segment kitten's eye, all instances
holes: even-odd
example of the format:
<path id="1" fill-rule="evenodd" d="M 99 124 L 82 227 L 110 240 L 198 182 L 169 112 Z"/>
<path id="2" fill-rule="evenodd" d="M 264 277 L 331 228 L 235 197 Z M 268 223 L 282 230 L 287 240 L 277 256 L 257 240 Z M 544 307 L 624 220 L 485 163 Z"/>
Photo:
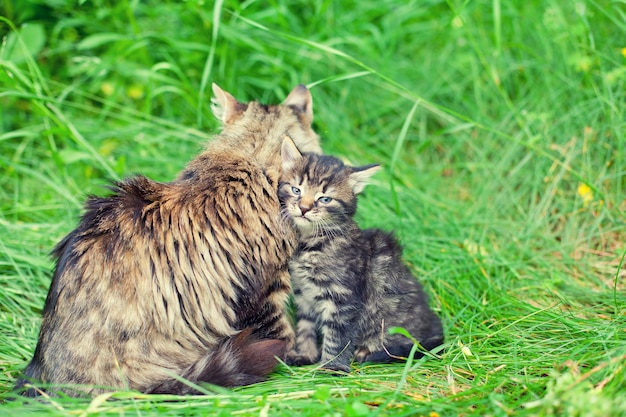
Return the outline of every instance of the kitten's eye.
<path id="1" fill-rule="evenodd" d="M 327 204 L 331 202 L 333 199 L 330 197 L 320 197 L 318 200 L 319 202 L 323 204 Z"/>
<path id="2" fill-rule="evenodd" d="M 295 195 L 299 195 L 301 194 L 301 190 L 298 188 L 294 186 L 293 187 L 292 185 L 291 190 Z"/>

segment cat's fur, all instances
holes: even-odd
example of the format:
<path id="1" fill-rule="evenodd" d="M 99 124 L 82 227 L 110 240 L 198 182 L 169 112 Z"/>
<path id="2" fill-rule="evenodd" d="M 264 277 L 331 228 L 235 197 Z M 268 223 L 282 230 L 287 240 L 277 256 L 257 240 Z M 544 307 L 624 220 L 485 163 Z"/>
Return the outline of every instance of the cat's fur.
<path id="1" fill-rule="evenodd" d="M 420 284 L 401 260 L 402 249 L 392 234 L 376 229 L 361 230 L 353 219 L 356 209 L 357 196 L 367 184 L 370 177 L 380 168 L 376 165 L 356 168 L 344 165 L 339 159 L 328 155 L 301 154 L 291 141 L 286 139 L 283 145 L 283 174 L 280 181 L 279 196 L 284 212 L 293 222 L 299 234 L 299 246 L 290 263 L 290 270 L 297 311 L 297 331 L 296 346 L 287 356 L 287 364 L 300 365 L 320 362 L 324 368 L 336 371 L 349 372 L 353 357 L 360 362 L 389 362 L 409 355 L 413 342 L 405 336 L 388 334 L 386 330 L 393 326 L 404 327 L 424 348 L 429 350 L 443 343 L 443 333 L 440 320 L 430 308 L 425 294 Z M 318 335 L 322 338 L 321 351 L 318 345 Z"/>
<path id="2" fill-rule="evenodd" d="M 130 389 L 145 392 L 184 394 L 195 392 L 174 375 L 195 383 L 204 382 L 226 386 L 246 385 L 263 379 L 293 344 L 295 335 L 285 310 L 290 291 L 288 263 L 297 239 L 282 217 L 276 191 L 281 170 L 281 144 L 286 134 L 304 151 L 320 152 L 319 137 L 312 129 L 312 98 L 303 84 L 294 89 L 282 105 L 263 105 L 256 102 L 241 103 L 214 84 L 213 110 L 224 128 L 172 183 L 159 183 L 138 175 L 115 185 L 111 197 L 90 197 L 79 226 L 55 247 L 56 268 L 45 305 L 38 343 L 33 358 L 16 388 L 35 396 L 37 389 L 24 389 L 25 382 L 55 386 L 71 386 L 63 390 L 70 395 L 97 394 L 108 389 Z"/>

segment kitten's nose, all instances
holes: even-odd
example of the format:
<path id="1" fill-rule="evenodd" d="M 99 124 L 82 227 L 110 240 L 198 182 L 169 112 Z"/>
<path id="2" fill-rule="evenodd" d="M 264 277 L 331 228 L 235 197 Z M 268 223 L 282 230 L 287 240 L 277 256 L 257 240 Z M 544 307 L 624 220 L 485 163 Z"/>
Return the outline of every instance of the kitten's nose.
<path id="1" fill-rule="evenodd" d="M 312 206 L 300 206 L 301 214 L 303 216 L 309 211 L 312 209 Z"/>

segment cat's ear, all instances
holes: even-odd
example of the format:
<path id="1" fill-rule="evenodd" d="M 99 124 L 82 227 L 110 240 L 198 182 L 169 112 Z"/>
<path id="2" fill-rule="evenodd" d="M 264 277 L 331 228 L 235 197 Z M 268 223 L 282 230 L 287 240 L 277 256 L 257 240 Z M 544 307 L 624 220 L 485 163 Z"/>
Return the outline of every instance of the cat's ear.
<path id="1" fill-rule="evenodd" d="M 353 172 L 349 176 L 349 183 L 355 195 L 362 192 L 366 185 L 370 183 L 369 178 L 381 169 L 380 165 L 375 164 L 373 165 L 368 165 L 366 166 L 353 168 Z"/>
<path id="2" fill-rule="evenodd" d="M 216 118 L 224 125 L 230 123 L 234 117 L 242 113 L 246 109 L 245 105 L 239 102 L 229 93 L 223 90 L 216 84 L 212 82 L 212 88 L 214 95 L 211 101 L 211 109 Z"/>
<path id="3" fill-rule="evenodd" d="M 288 170 L 292 168 L 298 160 L 299 160 L 303 157 L 293 141 L 289 136 L 285 136 L 283 140 L 281 148 L 281 152 L 282 168 L 283 172 Z"/>
<path id="4" fill-rule="evenodd" d="M 304 84 L 300 84 L 292 90 L 283 103 L 284 106 L 292 107 L 300 113 L 302 114 L 304 124 L 310 125 L 313 120 L 313 105 L 311 93 Z"/>

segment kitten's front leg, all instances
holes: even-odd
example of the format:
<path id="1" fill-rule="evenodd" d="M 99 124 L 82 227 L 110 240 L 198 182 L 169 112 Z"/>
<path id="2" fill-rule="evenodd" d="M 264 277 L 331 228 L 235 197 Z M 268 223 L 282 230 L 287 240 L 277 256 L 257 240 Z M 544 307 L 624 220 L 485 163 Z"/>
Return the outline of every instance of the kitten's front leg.
<path id="1" fill-rule="evenodd" d="M 349 373 L 350 371 L 350 366 L 355 350 L 355 344 L 353 336 L 354 328 L 354 320 L 346 320 L 344 323 L 337 320 L 330 320 L 323 323 L 322 327 L 323 341 L 322 351 L 320 363 L 324 369 Z"/>
<path id="2" fill-rule="evenodd" d="M 317 344 L 317 340 L 316 323 L 304 314 L 301 312 L 300 307 L 297 316 L 297 325 L 296 344 L 295 348 L 287 354 L 286 364 L 298 366 L 313 364 L 319 360 L 320 354 Z"/>
<path id="3" fill-rule="evenodd" d="M 312 318 L 311 311 L 305 307 L 298 305 L 297 320 L 297 325 L 296 344 L 294 348 L 287 353 L 286 362 L 289 365 L 293 365 L 297 366 L 313 364 L 319 360 L 320 354 L 317 344 L 317 338 L 316 323 Z"/>

